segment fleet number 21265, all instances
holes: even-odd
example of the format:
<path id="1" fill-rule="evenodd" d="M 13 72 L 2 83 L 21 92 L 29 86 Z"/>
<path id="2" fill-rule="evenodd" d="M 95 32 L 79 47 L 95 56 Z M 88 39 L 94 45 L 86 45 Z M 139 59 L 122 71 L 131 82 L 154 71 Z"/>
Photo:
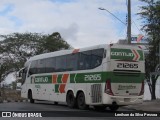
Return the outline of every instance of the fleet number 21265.
<path id="1" fill-rule="evenodd" d="M 138 64 L 132 63 L 117 63 L 117 68 L 138 68 Z"/>
<path id="2" fill-rule="evenodd" d="M 85 75 L 85 76 L 84 80 L 87 81 L 97 81 L 101 80 L 101 74 L 95 74 L 91 75 Z"/>

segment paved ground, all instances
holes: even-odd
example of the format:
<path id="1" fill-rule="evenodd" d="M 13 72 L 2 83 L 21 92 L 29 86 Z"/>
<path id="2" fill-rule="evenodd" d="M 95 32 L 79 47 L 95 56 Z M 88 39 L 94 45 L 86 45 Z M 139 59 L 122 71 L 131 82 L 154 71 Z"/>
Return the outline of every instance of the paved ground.
<path id="1" fill-rule="evenodd" d="M 124 109 L 125 110 L 126 109 L 130 111 L 133 111 L 131 110 L 136 111 L 134 110 L 143 111 L 156 112 L 160 113 L 160 99 L 156 99 L 158 100 L 151 100 L 145 101 L 141 104 L 134 105 L 130 105 L 128 106 L 122 107 L 122 111 Z M 8 101 L 4 101 L 2 102 L 7 102 Z M 2 101 L 0 101 L 1 104 Z"/>
<path id="2" fill-rule="evenodd" d="M 133 105 L 126 106 L 123 108 L 126 108 L 132 110 L 148 111 L 153 112 L 160 112 L 160 100 L 153 100 L 149 101 L 145 101 L 141 104 Z"/>
<path id="3" fill-rule="evenodd" d="M 53 105 L 55 104 L 42 101 L 39 101 L 34 104 L 30 104 L 29 102 L 9 102 L 5 101 L 5 102 L 0 104 L 0 111 L 39 111 L 52 111 L 51 115 L 52 114 L 54 117 L 48 118 L 49 117 L 39 118 L 24 118 L 22 119 L 25 120 L 54 120 L 52 119 L 61 120 L 71 120 L 69 119 L 81 120 L 85 118 L 82 117 L 87 116 L 85 119 L 85 120 L 95 120 L 99 119 L 104 120 L 126 120 L 130 119 L 131 120 L 135 120 L 135 117 L 116 117 L 114 116 L 115 114 L 115 113 L 109 110 L 108 110 L 101 112 L 96 111 L 92 110 L 92 108 L 89 110 L 84 110 L 84 111 L 77 109 L 71 109 L 67 107 L 68 106 L 62 104 L 58 105 Z M 136 105 L 132 105 L 123 107 L 118 110 L 118 113 L 127 113 L 134 112 L 138 113 L 141 111 L 145 111 L 156 112 L 160 113 L 160 100 L 156 100 L 152 101 L 146 101 L 141 104 Z M 156 119 L 157 120 L 160 118 L 158 117 L 151 117 L 153 118 L 147 117 L 136 117 L 136 119 L 148 120 L 152 119 L 152 120 Z M 0 118 L 0 120 L 21 120 L 22 118 Z M 70 116 L 79 116 L 77 117 L 68 117 Z M 55 111 L 55 110 L 59 112 L 52 112 Z M 108 116 L 106 117 L 101 117 L 103 116 Z M 109 117 L 109 116 L 113 116 L 115 117 Z M 46 112 L 48 113 L 50 112 Z M 69 113 L 71 114 L 68 114 Z M 57 116 L 59 117 L 56 117 Z"/>

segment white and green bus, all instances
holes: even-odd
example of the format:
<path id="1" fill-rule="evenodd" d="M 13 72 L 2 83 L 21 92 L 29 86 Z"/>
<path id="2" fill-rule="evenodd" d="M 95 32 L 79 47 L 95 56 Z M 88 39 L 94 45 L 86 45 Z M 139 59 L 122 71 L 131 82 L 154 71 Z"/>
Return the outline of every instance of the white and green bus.
<path id="1" fill-rule="evenodd" d="M 144 85 L 144 77 L 145 73 L 144 62 L 144 54 L 142 50 L 138 46 L 134 46 L 114 44 L 109 45 L 105 44 L 103 45 L 98 45 L 90 47 L 78 49 L 70 50 L 64 50 L 48 53 L 43 54 L 32 57 L 26 62 L 23 70 L 22 79 L 22 84 L 21 97 L 30 99 L 31 104 L 36 100 L 42 100 L 53 101 L 57 104 L 59 102 L 66 102 L 70 108 L 78 107 L 80 109 L 85 109 L 89 106 L 94 106 L 95 109 L 100 110 L 104 109 L 108 107 L 112 110 L 117 110 L 121 106 L 140 103 L 143 101 Z"/>

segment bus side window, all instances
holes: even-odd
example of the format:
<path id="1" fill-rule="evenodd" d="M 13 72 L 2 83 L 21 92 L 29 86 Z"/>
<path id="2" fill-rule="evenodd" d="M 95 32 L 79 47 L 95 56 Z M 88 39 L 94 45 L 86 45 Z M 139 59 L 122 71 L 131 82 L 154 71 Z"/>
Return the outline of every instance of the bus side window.
<path id="1" fill-rule="evenodd" d="M 86 70 L 91 68 L 91 51 L 83 51 L 85 52 L 81 52 L 79 56 L 79 70 Z"/>
<path id="2" fill-rule="evenodd" d="M 48 73 L 55 72 L 56 66 L 56 58 L 52 57 L 53 58 L 47 58 L 46 61 L 46 73 Z"/>
<path id="3" fill-rule="evenodd" d="M 99 66 L 100 65 L 101 65 L 104 53 L 104 49 L 94 49 L 96 50 L 92 50 L 92 55 L 91 64 L 91 68 L 94 68 Z"/>
<path id="4" fill-rule="evenodd" d="M 45 73 L 45 66 L 46 62 L 45 64 L 46 59 L 40 59 L 39 61 L 38 59 L 37 66 L 37 73 Z"/>
<path id="5" fill-rule="evenodd" d="M 28 75 L 29 76 L 33 74 L 36 74 L 37 72 L 37 65 L 38 61 L 36 59 L 35 61 L 31 61 L 33 62 L 31 63 Z"/>
<path id="6" fill-rule="evenodd" d="M 77 70 L 78 68 L 78 53 L 73 53 L 75 54 L 71 54 L 67 55 L 67 66 L 66 70 L 69 71 Z"/>
<path id="7" fill-rule="evenodd" d="M 61 72 L 66 71 L 66 55 L 62 55 L 64 56 L 60 56 L 56 57 L 56 72 Z"/>

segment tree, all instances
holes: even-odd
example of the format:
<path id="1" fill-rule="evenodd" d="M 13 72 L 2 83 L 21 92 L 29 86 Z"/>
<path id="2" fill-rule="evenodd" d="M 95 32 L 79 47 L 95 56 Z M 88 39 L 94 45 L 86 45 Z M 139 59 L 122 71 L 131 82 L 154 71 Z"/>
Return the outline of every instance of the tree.
<path id="1" fill-rule="evenodd" d="M 13 66 L 16 66 L 17 69 L 21 68 L 26 60 L 30 57 L 34 55 L 38 54 L 37 51 L 37 49 L 39 45 L 39 43 L 44 36 L 40 34 L 36 33 L 15 33 L 7 35 L 2 35 L 0 36 L 2 40 L 0 43 L 0 47 L 1 55 L 2 53 L 4 57 L 5 55 L 7 59 L 7 56 L 13 63 L 17 63 Z"/>
<path id="2" fill-rule="evenodd" d="M 63 49 L 69 49 L 70 47 L 70 46 L 67 42 L 62 39 L 61 35 L 57 32 L 53 33 L 47 37 L 46 38 L 46 39 L 42 45 L 44 49 L 45 52 L 50 52 L 57 51 Z"/>
<path id="3" fill-rule="evenodd" d="M 18 71 L 19 69 L 23 67 L 24 63 L 32 56 L 48 52 L 51 52 L 63 49 L 69 49 L 70 47 L 70 46 L 67 42 L 62 39 L 60 34 L 57 32 L 56 32 L 49 35 L 37 33 L 14 33 L 7 35 L 0 35 L 0 39 L 1 37 L 2 41 L 0 41 L 0 47 L 1 65 L 5 66 L 7 65 L 6 69 L 4 70 L 0 70 L 0 78 L 1 76 L 1 75 L 5 74 L 12 70 L 13 72 L 13 69 Z M 4 57 L 6 61 L 7 59 L 8 61 L 9 62 L 4 62 Z M 1 74 L 1 71 L 2 72 L 4 73 Z M 1 81 L 3 80 L 2 78 Z M 2 69 L 2 66 L 1 67 Z"/>
<path id="4" fill-rule="evenodd" d="M 2 56 L 1 57 L 0 71 L 0 83 L 7 77 L 7 75 L 14 71 L 15 71 L 15 70 L 12 65 L 12 61 L 9 59 Z M 2 94 L 2 88 L 1 90 L 2 85 L 0 84 L 0 97 Z"/>
<path id="5" fill-rule="evenodd" d="M 149 79 L 150 77 L 150 73 L 155 71 L 156 65 L 160 62 L 159 57 L 158 52 L 159 54 L 160 36 L 160 5 L 160 1 L 155 0 L 139 0 L 141 1 L 145 3 L 146 3 L 146 5 L 141 7 L 142 12 L 138 14 L 144 19 L 143 24 L 143 25 L 142 29 L 145 30 L 146 33 L 149 41 L 149 54 L 146 58 L 146 78 Z M 157 76 L 151 76 L 152 80 L 151 87 L 152 88 L 151 93 L 151 97 L 152 99 L 156 99 L 155 92 L 155 83 L 156 85 Z"/>

